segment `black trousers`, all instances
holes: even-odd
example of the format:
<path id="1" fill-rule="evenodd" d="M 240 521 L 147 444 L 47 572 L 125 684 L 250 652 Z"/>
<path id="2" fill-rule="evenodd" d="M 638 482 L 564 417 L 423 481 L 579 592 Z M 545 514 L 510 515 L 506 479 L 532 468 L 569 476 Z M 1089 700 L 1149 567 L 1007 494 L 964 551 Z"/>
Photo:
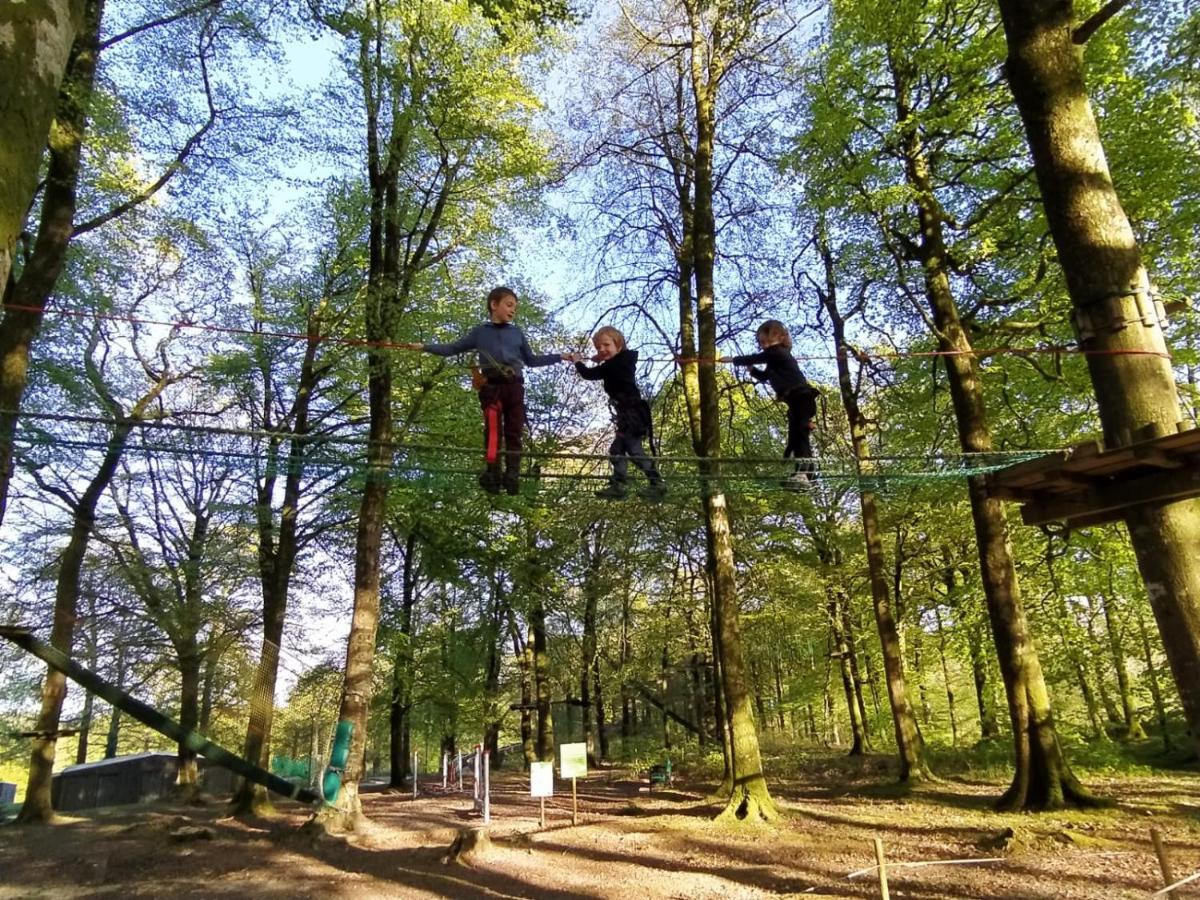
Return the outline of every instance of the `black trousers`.
<path id="1" fill-rule="evenodd" d="M 612 482 L 621 483 L 626 480 L 629 460 L 645 473 L 651 482 L 655 483 L 661 480 L 654 461 L 644 450 L 641 436 L 627 435 L 618 433 L 609 448 L 610 461 L 613 467 Z"/>
<path id="2" fill-rule="evenodd" d="M 811 395 L 800 390 L 793 390 L 784 398 L 787 408 L 788 434 L 784 454 L 784 458 L 796 458 L 803 461 L 797 464 L 797 471 L 811 472 L 815 469 L 810 461 L 813 456 L 810 425 L 815 416 L 815 401 Z"/>
<path id="3" fill-rule="evenodd" d="M 494 479 L 499 477 L 501 454 L 504 460 L 504 480 L 514 484 L 519 477 L 522 449 L 522 438 L 526 415 L 524 385 L 520 379 L 502 382 L 489 382 L 480 389 L 479 397 L 484 419 L 484 442 L 487 471 Z"/>
<path id="4" fill-rule="evenodd" d="M 609 449 L 610 461 L 613 467 L 612 481 L 617 484 L 626 481 L 629 461 L 645 473 L 652 484 L 662 480 L 653 458 L 646 454 L 641 441 L 648 435 L 651 425 L 649 407 L 640 398 L 614 404 L 616 435 Z"/>

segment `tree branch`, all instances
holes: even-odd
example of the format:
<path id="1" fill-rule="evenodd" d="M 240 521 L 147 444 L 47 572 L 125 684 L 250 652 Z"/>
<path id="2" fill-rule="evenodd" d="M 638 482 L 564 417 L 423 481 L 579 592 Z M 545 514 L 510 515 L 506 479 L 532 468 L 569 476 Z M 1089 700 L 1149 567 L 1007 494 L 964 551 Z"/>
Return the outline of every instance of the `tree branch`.
<path id="1" fill-rule="evenodd" d="M 1073 31 L 1072 36 L 1073 44 L 1082 45 L 1110 19 L 1128 4 L 1131 0 L 1110 0 L 1106 4 Z"/>

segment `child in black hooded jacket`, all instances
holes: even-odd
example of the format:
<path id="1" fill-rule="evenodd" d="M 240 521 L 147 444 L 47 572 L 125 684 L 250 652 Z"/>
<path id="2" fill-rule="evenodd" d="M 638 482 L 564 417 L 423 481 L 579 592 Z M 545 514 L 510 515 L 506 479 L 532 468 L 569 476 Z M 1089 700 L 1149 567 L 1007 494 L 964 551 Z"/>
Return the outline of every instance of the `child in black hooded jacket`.
<path id="1" fill-rule="evenodd" d="M 652 424 L 649 406 L 641 396 L 636 380 L 637 351 L 629 349 L 621 332 L 612 326 L 603 326 L 594 334 L 593 343 L 597 352 L 593 359 L 598 365 L 585 366 L 578 354 L 575 359 L 577 372 L 586 380 L 601 380 L 615 419 L 616 435 L 609 449 L 613 470 L 609 485 L 598 492 L 598 496 L 622 500 L 626 495 L 627 466 L 630 460 L 647 475 L 650 484 L 640 494 L 647 499 L 658 500 L 666 495 L 665 485 L 652 458 L 646 455 L 641 441 L 651 434 Z"/>
<path id="2" fill-rule="evenodd" d="M 761 353 L 720 358 L 721 362 L 750 367 L 750 374 L 756 381 L 769 383 L 779 399 L 787 405 L 788 433 L 784 457 L 797 459 L 793 472 L 783 480 L 783 486 L 793 490 L 807 491 L 811 489 L 815 472 L 811 461 L 813 454 L 810 436 L 817 410 L 816 403 L 817 391 L 809 385 L 791 352 L 791 339 L 786 327 L 779 320 L 767 320 L 757 329 L 756 336 Z M 763 364 L 763 369 L 754 368 Z"/>

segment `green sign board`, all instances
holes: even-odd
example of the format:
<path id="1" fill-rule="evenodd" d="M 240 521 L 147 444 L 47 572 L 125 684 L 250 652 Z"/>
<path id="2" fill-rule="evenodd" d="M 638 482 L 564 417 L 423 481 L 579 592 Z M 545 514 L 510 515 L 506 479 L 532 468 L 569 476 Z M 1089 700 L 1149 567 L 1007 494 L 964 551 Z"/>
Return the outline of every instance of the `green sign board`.
<path id="1" fill-rule="evenodd" d="M 587 776 L 587 748 L 586 743 L 581 743 L 560 744 L 560 777 L 565 778 L 579 778 Z"/>

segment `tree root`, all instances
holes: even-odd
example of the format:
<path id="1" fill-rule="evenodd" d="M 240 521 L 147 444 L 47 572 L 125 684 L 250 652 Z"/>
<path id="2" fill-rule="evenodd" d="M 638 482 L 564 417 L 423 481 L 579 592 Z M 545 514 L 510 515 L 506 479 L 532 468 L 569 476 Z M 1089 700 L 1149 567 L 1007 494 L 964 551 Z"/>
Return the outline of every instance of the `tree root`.
<path id="1" fill-rule="evenodd" d="M 726 824 L 768 823 L 775 822 L 780 818 L 780 814 L 764 784 L 754 787 L 739 785 L 732 793 L 724 809 L 715 818 L 716 822 Z"/>

